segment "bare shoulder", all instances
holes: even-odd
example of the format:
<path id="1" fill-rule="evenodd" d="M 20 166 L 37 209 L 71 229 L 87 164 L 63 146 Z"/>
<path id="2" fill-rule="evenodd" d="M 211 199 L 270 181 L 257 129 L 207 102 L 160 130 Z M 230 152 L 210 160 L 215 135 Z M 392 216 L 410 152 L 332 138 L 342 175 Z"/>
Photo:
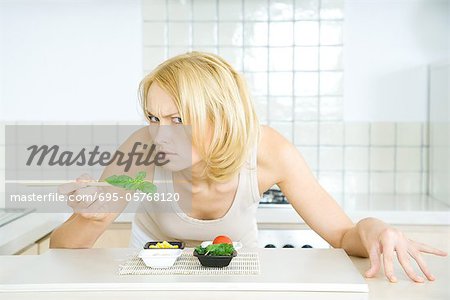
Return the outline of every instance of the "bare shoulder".
<path id="1" fill-rule="evenodd" d="M 297 150 L 295 146 L 288 140 L 284 136 L 274 129 L 265 125 L 261 125 L 261 139 L 260 144 L 258 147 L 258 167 L 260 162 L 261 167 L 277 165 L 276 164 L 280 162 L 280 159 L 286 159 L 286 155 L 290 155 L 293 150 Z"/>
<path id="2" fill-rule="evenodd" d="M 126 139 L 116 150 L 117 151 L 123 153 L 124 157 L 133 152 L 137 154 L 141 153 L 143 158 L 150 150 L 151 152 L 152 140 L 148 126 L 143 127 L 138 129 L 131 133 Z M 116 160 L 105 168 L 101 177 L 103 179 L 107 177 L 112 175 L 123 174 L 128 175 L 134 177 L 138 171 L 142 171 L 142 166 L 138 166 L 134 163 L 127 167 L 130 169 L 125 169 L 126 165 L 119 164 Z M 153 179 L 154 166 L 151 164 L 145 167 L 145 170 L 147 174 L 146 179 L 150 181 Z"/>
<path id="3" fill-rule="evenodd" d="M 289 160 L 294 159 L 294 156 L 299 153 L 295 146 L 281 134 L 273 128 L 265 125 L 261 125 L 261 138 L 260 143 L 258 146 L 257 160 L 258 172 L 258 177 L 260 189 L 264 191 L 282 180 L 283 172 L 283 168 L 288 164 Z"/>
<path id="4" fill-rule="evenodd" d="M 133 149 L 135 149 L 135 151 L 140 153 L 144 153 L 149 150 L 149 149 L 152 144 L 152 140 L 148 126 L 144 126 L 144 127 L 138 129 L 131 133 L 123 143 L 119 146 L 118 150 L 123 151 L 121 152 L 127 153 L 131 151 Z M 147 145 L 144 150 L 143 145 Z"/>

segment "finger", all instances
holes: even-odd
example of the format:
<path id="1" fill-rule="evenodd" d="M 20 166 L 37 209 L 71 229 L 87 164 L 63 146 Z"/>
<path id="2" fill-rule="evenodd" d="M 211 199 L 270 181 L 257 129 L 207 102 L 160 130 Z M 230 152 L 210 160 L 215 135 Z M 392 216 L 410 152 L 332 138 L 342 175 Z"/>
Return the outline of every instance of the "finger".
<path id="1" fill-rule="evenodd" d="M 414 244 L 415 248 L 421 252 L 438 255 L 441 256 L 447 256 L 448 254 L 448 253 L 444 251 L 433 247 L 426 244 L 422 243 L 412 240 L 409 241 L 412 242 Z"/>
<path id="2" fill-rule="evenodd" d="M 387 278 L 392 282 L 397 282 L 397 279 L 394 274 L 393 266 L 394 248 L 393 244 L 389 241 L 387 241 L 382 245 L 383 249 L 383 259 L 384 271 Z"/>
<path id="3" fill-rule="evenodd" d="M 423 273 L 424 273 L 428 280 L 432 281 L 436 279 L 435 278 L 431 273 L 428 268 L 428 267 L 424 261 L 422 256 L 419 251 L 418 251 L 414 249 L 410 249 L 409 253 L 415 260 Z"/>
<path id="4" fill-rule="evenodd" d="M 424 282 L 424 278 L 416 274 L 410 263 L 410 261 L 408 253 L 406 250 L 407 249 L 397 248 L 397 257 L 401 265 L 405 271 L 409 278 L 416 282 L 420 282 L 420 283 Z"/>
<path id="5" fill-rule="evenodd" d="M 87 182 L 95 180 L 95 179 L 91 177 L 88 173 L 83 173 L 82 175 L 77 178 L 76 177 L 76 182 Z"/>
<path id="6" fill-rule="evenodd" d="M 97 220 L 99 220 L 103 219 L 109 215 L 114 214 L 111 209 L 110 204 L 110 203 L 100 201 L 96 201 L 94 204 L 84 210 L 80 213 L 82 216 Z"/>
<path id="7" fill-rule="evenodd" d="M 61 194 L 65 195 L 69 195 L 76 191 L 77 190 L 87 186 L 88 185 L 84 182 L 73 182 L 64 184 L 58 186 L 58 193 Z"/>
<path id="8" fill-rule="evenodd" d="M 82 188 L 87 186 L 87 182 L 93 180 L 91 176 L 89 174 L 85 173 L 76 178 L 75 182 L 72 182 L 64 184 L 58 186 L 58 193 L 66 195 L 70 195 L 71 194 L 78 189 Z"/>
<path id="9" fill-rule="evenodd" d="M 108 207 L 112 204 L 108 202 L 99 201 L 95 201 L 92 205 L 86 208 L 81 209 L 79 212 L 83 217 L 91 219 L 98 220 L 104 219 L 104 218 L 112 213 L 110 207 Z"/>
<path id="10" fill-rule="evenodd" d="M 81 216 L 87 219 L 96 220 L 101 220 L 105 218 L 109 214 L 105 213 L 80 213 Z"/>
<path id="11" fill-rule="evenodd" d="M 92 205 L 97 200 L 96 197 L 100 190 L 98 187 L 97 187 L 89 186 L 91 187 L 87 187 L 76 190 L 69 198 L 69 206 L 70 206 L 75 209 L 85 209 Z"/>
<path id="12" fill-rule="evenodd" d="M 370 269 L 365 272 L 365 276 L 370 278 L 371 277 L 375 276 L 379 271 L 381 265 L 380 260 L 381 252 L 380 254 L 379 244 L 375 244 L 370 248 L 369 257 L 371 265 Z"/>

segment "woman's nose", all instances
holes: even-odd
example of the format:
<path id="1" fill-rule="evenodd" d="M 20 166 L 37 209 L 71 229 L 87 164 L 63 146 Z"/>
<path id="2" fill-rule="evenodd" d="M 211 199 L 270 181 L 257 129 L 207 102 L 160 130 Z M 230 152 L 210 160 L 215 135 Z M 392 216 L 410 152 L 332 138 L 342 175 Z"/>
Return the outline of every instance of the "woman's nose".
<path id="1" fill-rule="evenodd" d="M 156 144 L 160 144 L 169 143 L 169 142 L 172 138 L 173 134 L 173 130 L 171 125 L 161 125 L 155 130 L 157 131 L 154 140 Z"/>

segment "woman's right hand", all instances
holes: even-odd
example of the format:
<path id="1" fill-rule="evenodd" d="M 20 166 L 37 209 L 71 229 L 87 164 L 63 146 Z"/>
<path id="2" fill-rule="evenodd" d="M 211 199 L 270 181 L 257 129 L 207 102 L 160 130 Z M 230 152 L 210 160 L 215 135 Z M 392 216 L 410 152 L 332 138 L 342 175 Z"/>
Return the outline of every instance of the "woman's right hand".
<path id="1" fill-rule="evenodd" d="M 72 208 L 75 213 L 86 219 L 96 221 L 103 221 L 110 213 L 107 212 L 105 204 L 98 200 L 98 195 L 103 192 L 101 187 L 92 186 L 88 186 L 88 182 L 97 181 L 88 174 L 83 174 L 72 183 L 63 184 L 58 187 L 58 193 L 66 195 L 72 198 L 72 200 L 67 200 L 68 205 Z M 74 199 L 78 197 L 78 200 Z"/>

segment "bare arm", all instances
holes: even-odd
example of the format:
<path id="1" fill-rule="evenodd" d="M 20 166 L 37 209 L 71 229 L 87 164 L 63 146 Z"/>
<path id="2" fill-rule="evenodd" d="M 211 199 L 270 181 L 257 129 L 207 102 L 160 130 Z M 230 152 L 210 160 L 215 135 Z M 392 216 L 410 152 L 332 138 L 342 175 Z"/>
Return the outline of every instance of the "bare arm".
<path id="1" fill-rule="evenodd" d="M 294 208 L 309 226 L 330 244 L 333 248 L 344 248 L 348 254 L 367 257 L 367 253 L 362 244 L 356 226 L 341 208 L 337 202 L 325 191 L 316 179 L 300 153 L 294 145 L 273 129 L 267 128 L 267 136 L 271 141 L 271 146 L 266 155 L 266 161 L 267 167 L 275 177 L 275 181 Z"/>
<path id="2" fill-rule="evenodd" d="M 51 233 L 50 238 L 50 248 L 91 248 L 100 235 L 105 231 L 109 224 L 113 222 L 117 215 L 112 213 L 106 219 L 98 220 L 87 219 L 83 217 L 78 213 L 74 213 L 69 219 Z"/>
<path id="3" fill-rule="evenodd" d="M 127 204 L 125 195 L 132 192 L 116 187 L 101 187 L 101 192 L 105 194 L 110 193 L 117 193 L 120 200 L 115 203 L 113 208 L 109 208 L 106 213 L 100 213 L 101 217 L 97 218 L 94 216 L 88 218 L 81 214 L 76 212 L 65 222 L 53 231 L 50 237 L 50 248 L 89 248 L 93 246 L 96 241 L 107 228 L 120 214 L 125 208 Z M 150 145 L 150 138 L 146 127 L 137 131 L 117 149 L 127 154 L 133 146 L 136 141 L 144 142 Z M 116 175 L 125 174 L 134 177 L 138 171 L 136 166 L 133 165 L 128 171 L 125 171 L 123 166 L 112 163 L 105 168 L 99 180 L 102 181 L 106 178 L 112 175 Z M 153 165 L 146 167 L 147 175 L 146 180 L 153 181 Z M 141 166 L 139 170 L 143 170 Z"/>
<path id="4" fill-rule="evenodd" d="M 428 245 L 408 239 L 402 232 L 375 218 L 364 218 L 355 225 L 344 212 L 333 198 L 323 189 L 315 178 L 298 150 L 288 141 L 273 129 L 268 128 L 268 134 L 272 147 L 268 147 L 269 154 L 264 159 L 266 166 L 275 181 L 287 197 L 294 208 L 310 227 L 327 241 L 332 247 L 344 249 L 350 255 L 370 258 L 371 267 L 365 272 L 365 276 L 370 277 L 375 276 L 383 264 L 385 276 L 392 282 L 397 282 L 394 272 L 393 262 L 395 255 L 409 278 L 417 282 L 423 282 L 424 278 L 418 275 L 410 263 L 410 257 L 412 257 L 428 280 L 435 280 L 422 257 L 422 252 L 446 257 L 446 252 Z"/>

